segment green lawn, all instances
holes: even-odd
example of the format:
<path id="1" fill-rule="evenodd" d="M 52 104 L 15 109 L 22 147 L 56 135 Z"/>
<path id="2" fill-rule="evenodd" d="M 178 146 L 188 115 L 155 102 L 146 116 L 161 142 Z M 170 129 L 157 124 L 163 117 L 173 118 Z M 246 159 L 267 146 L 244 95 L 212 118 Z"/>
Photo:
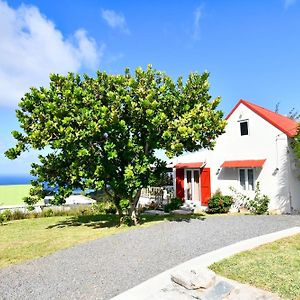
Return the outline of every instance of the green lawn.
<path id="1" fill-rule="evenodd" d="M 10 205 L 23 204 L 23 202 L 22 198 L 29 195 L 29 190 L 31 185 L 0 185 L 0 205 Z"/>
<path id="2" fill-rule="evenodd" d="M 244 252 L 214 264 L 210 268 L 217 273 L 223 276 L 240 282 L 245 283 L 276 293 L 284 299 L 295 299 L 300 300 L 300 234 L 287 238 L 268 244 L 264 245 L 253 250 Z"/>
<path id="3" fill-rule="evenodd" d="M 199 218 L 199 216 L 192 215 L 190 216 L 176 216 L 172 215 L 164 217 L 162 216 L 143 216 L 142 219 L 143 224 L 134 227 L 118 226 L 119 220 L 116 215 L 91 215 L 89 216 L 66 217 L 66 216 L 42 218 L 17 220 L 8 222 L 0 226 L 0 267 L 4 267 L 13 264 L 17 264 L 32 259 L 45 256 L 58 250 L 63 249 L 81 243 L 109 235 L 115 234 L 126 230 L 130 230 L 147 226 L 166 220 L 171 221 L 181 219 L 187 220 L 190 218 Z"/>

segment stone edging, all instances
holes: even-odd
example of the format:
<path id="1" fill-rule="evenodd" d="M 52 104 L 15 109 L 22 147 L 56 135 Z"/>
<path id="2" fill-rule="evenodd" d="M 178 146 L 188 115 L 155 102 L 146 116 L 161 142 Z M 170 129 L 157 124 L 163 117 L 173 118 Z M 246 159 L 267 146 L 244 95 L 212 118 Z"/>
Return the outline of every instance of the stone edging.
<path id="1" fill-rule="evenodd" d="M 190 260 L 164 272 L 116 296 L 111 300 L 131 300 L 138 299 L 140 300 L 161 299 L 159 295 L 163 289 L 170 286 L 171 280 L 171 275 L 175 273 L 179 274 L 195 268 L 205 269 L 212 264 L 223 259 L 244 251 L 250 250 L 267 243 L 274 242 L 274 241 L 300 233 L 300 227 L 293 227 L 288 229 L 264 235 L 242 241 L 213 251 Z"/>

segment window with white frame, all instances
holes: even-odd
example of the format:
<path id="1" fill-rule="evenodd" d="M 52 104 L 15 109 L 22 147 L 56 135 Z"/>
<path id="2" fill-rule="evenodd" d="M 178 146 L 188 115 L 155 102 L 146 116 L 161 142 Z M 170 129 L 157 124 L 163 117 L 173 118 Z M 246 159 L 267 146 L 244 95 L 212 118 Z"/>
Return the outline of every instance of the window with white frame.
<path id="1" fill-rule="evenodd" d="M 254 190 L 254 169 L 250 168 L 252 169 L 248 168 L 250 169 L 239 169 L 239 176 L 240 186 L 241 186 L 243 190 Z"/>
<path id="2" fill-rule="evenodd" d="M 184 183 L 185 189 L 185 200 L 200 201 L 200 169 L 185 169 L 185 179 Z"/>

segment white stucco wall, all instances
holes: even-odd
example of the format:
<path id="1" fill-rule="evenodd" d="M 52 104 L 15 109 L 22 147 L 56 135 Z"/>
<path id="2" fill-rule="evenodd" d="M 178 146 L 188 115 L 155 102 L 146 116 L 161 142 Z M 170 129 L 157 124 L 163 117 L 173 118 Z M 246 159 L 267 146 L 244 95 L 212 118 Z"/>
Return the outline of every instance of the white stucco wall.
<path id="1" fill-rule="evenodd" d="M 300 175 L 299 162 L 296 158 L 290 144 L 291 141 L 289 139 L 288 144 L 289 145 L 288 152 L 289 152 L 288 159 L 288 167 L 289 165 L 288 174 L 288 184 L 289 182 L 288 188 L 290 193 L 291 199 L 291 205 L 294 211 L 300 212 Z"/>
<path id="2" fill-rule="evenodd" d="M 223 194 L 232 194 L 229 188 L 232 186 L 244 194 L 250 196 L 254 196 L 254 191 L 246 191 L 242 190 L 239 184 L 238 168 L 227 168 L 221 169 L 218 175 L 218 170 L 224 161 L 237 160 L 266 159 L 262 168 L 254 168 L 255 183 L 259 180 L 262 193 L 268 195 L 271 199 L 269 210 L 275 210 L 279 209 L 282 212 L 290 212 L 291 208 L 300 209 L 300 183 L 297 177 L 299 173 L 299 169 L 292 170 L 294 159 L 289 148 L 288 138 L 284 133 L 275 127 L 241 103 L 227 120 L 226 133 L 221 136 L 217 139 L 216 145 L 214 151 L 202 151 L 181 156 L 175 160 L 178 162 L 187 162 L 204 161 L 207 163 L 206 167 L 210 167 L 211 171 L 211 188 L 213 193 L 219 188 Z M 239 121 L 248 120 L 249 135 L 241 136 Z"/>

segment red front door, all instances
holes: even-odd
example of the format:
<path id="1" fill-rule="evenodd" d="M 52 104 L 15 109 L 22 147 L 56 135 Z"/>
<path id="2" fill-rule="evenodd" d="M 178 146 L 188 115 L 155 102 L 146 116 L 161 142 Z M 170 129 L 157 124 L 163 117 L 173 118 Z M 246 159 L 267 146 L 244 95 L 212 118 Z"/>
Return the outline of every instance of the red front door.
<path id="1" fill-rule="evenodd" d="M 202 169 L 176 169 L 176 196 L 184 200 L 192 200 L 196 202 L 199 201 L 203 206 L 207 206 L 209 199 L 211 196 L 210 170 L 210 168 L 204 168 Z M 198 177 L 200 172 L 200 178 Z"/>

